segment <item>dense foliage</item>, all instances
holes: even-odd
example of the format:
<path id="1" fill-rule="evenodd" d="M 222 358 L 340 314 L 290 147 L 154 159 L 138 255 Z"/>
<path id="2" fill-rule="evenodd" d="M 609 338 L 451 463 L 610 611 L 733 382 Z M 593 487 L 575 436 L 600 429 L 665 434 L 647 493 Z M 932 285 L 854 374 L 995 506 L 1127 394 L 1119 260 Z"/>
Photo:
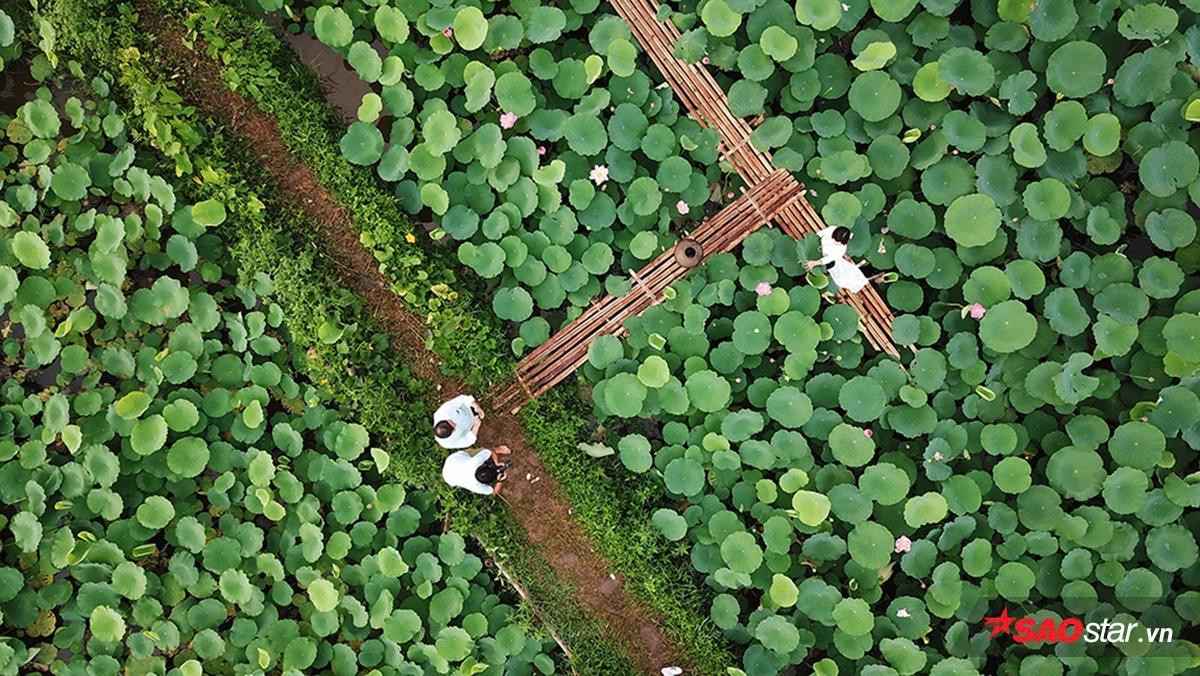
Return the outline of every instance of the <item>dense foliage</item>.
<path id="1" fill-rule="evenodd" d="M 175 188 L 131 142 L 124 114 L 106 98 L 110 83 L 97 77 L 90 100 L 64 95 L 60 111 L 47 88 L 2 121 L 4 202 L 0 204 L 0 306 L 5 315 L 4 380 L 0 387 L 0 498 L 4 503 L 0 604 L 5 632 L 25 637 L 0 643 L 0 672 L 14 674 L 45 667 L 63 673 L 270 671 L 274 672 L 391 673 L 461 670 L 473 673 L 549 673 L 555 668 L 546 643 L 526 630 L 524 614 L 497 595 L 497 586 L 460 534 L 444 531 L 431 493 L 409 491 L 384 477 L 390 455 L 372 444 L 368 431 L 323 403 L 324 394 L 295 374 L 279 305 L 262 300 L 273 284 L 264 275 L 239 283 L 215 228 L 228 217 L 221 201 L 179 202 Z"/>
<path id="2" fill-rule="evenodd" d="M 458 239 L 457 258 L 483 278 L 496 281 L 492 306 L 499 318 L 521 323 L 515 351 L 541 343 L 563 318 L 562 307 L 570 319 L 601 292 L 626 292 L 630 281 L 620 273 L 640 267 L 673 241 L 672 233 L 703 212 L 720 177 L 715 135 L 685 115 L 669 90 L 656 87 L 637 54 L 629 30 L 619 18 L 599 13 L 600 2 L 590 0 L 561 7 L 535 3 L 493 8 L 486 14 L 475 6 L 433 6 L 417 3 L 293 7 L 291 11 L 311 18 L 304 27 L 339 53 L 374 90 L 366 96 L 340 144 L 349 161 L 374 167 L 380 179 L 394 184 L 397 197 L 410 213 L 432 212 L 440 226 L 435 235 Z M 385 56 L 371 45 L 383 44 Z"/>
<path id="3" fill-rule="evenodd" d="M 652 473 L 689 504 L 653 515 L 665 537 L 689 543 L 693 563 L 717 594 L 710 615 L 732 641 L 746 644 L 745 670 L 767 674 L 818 655 L 849 670 L 968 672 L 983 669 L 987 649 L 1024 669 L 1101 669 L 1179 671 L 1190 665 L 1194 646 L 1182 642 L 1154 648 L 1175 661 L 1143 658 L 1149 646 L 1026 654 L 989 640 L 979 621 L 1005 604 L 1067 615 L 1139 617 L 1143 623 L 1181 628 L 1196 621 L 1198 479 L 1194 472 L 1200 433 L 1196 210 L 1200 170 L 1194 121 L 1200 118 L 1200 36 L 1194 4 L 1038 2 L 706 0 L 662 7 L 659 15 L 684 31 L 676 56 L 713 67 L 736 115 L 764 117 L 752 140 L 801 176 L 826 221 L 852 228 L 851 254 L 899 277 L 885 292 L 898 314 L 894 340 L 913 349 L 901 364 L 864 352 L 851 309 L 822 300 L 823 275 L 804 276 L 799 261 L 816 253 L 773 232 L 756 234 L 736 256 L 719 256 L 678 288 L 676 298 L 632 323 L 627 341 L 600 340 L 588 368 L 598 414 L 612 422 L 650 418 L 663 424 L 648 433 L 639 422 L 615 444 L 628 470 Z M 577 264 L 599 283 L 653 251 L 638 245 L 667 232 L 672 218 L 668 162 L 701 166 L 678 192 L 688 206 L 703 213 L 706 196 L 725 192 L 706 135 L 696 135 L 638 56 L 626 28 L 598 4 L 439 6 L 400 2 L 302 5 L 307 27 L 379 88 L 342 144 L 347 156 L 377 166 L 411 208 L 430 207 L 468 265 L 500 283 L 495 309 L 533 345 L 547 334 L 534 313 L 585 299 L 563 283 Z M 627 168 L 599 192 L 587 183 L 596 164 Z M 654 122 L 674 131 L 670 153 L 658 148 Z M 389 140 L 374 129 L 384 110 L 395 115 Z M 588 269 L 590 250 L 617 253 Z M 529 275 L 539 263 L 557 276 Z M 380 36 L 385 55 L 368 48 Z"/>

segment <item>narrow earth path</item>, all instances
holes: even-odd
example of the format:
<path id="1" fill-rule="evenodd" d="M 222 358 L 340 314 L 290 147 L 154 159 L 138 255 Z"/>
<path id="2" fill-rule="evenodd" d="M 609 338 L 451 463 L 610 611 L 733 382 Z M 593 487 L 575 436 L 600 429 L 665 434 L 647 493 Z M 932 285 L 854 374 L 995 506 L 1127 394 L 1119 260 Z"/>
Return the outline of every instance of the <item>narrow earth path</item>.
<path id="1" fill-rule="evenodd" d="M 410 368 L 445 398 L 466 390 L 463 382 L 442 373 L 438 358 L 426 348 L 424 319 L 408 310 L 390 289 L 372 255 L 359 244 L 350 216 L 318 181 L 314 172 L 290 153 L 275 120 L 260 109 L 254 101 L 229 90 L 222 81 L 219 65 L 206 55 L 198 42 L 193 49 L 184 43 L 185 32 L 178 22 L 142 5 L 142 20 L 174 67 L 185 76 L 178 84 L 186 102 L 205 114 L 225 123 L 257 158 L 277 184 L 280 199 L 299 206 L 327 244 L 326 254 L 340 272 L 343 284 L 365 300 L 368 310 L 408 360 Z M 485 419 L 480 440 L 481 447 L 506 443 L 512 450 L 513 468 L 501 494 L 510 515 L 525 531 L 529 540 L 563 583 L 573 590 L 577 604 L 593 617 L 601 631 L 640 673 L 656 673 L 665 666 L 681 665 L 682 652 L 671 643 L 650 610 L 627 593 L 622 578 L 611 573 L 607 562 L 573 518 L 569 502 L 526 439 L 519 419 L 496 412 Z"/>

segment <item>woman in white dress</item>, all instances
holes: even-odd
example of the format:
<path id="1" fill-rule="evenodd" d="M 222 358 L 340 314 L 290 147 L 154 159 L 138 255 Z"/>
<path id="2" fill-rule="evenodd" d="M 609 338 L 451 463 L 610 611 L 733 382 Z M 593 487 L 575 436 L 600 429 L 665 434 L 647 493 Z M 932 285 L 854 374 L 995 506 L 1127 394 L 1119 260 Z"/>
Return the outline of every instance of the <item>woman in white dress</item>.
<path id="1" fill-rule="evenodd" d="M 857 293 L 870 282 L 856 264 L 847 258 L 847 245 L 852 234 L 848 228 L 840 226 L 830 226 L 818 232 L 822 249 L 821 259 L 806 261 L 807 270 L 820 265 L 829 265 L 829 274 L 835 284 L 840 288 L 852 293 Z"/>

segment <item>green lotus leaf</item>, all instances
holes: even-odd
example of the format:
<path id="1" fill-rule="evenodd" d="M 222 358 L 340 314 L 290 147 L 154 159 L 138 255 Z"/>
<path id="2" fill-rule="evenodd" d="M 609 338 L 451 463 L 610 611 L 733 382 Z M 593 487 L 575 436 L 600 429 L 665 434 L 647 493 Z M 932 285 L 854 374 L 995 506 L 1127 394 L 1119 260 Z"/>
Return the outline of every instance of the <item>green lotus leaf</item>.
<path id="1" fill-rule="evenodd" d="M 797 21 L 818 31 L 827 31 L 838 25 L 843 13 L 842 4 L 836 0 L 813 0 L 794 4 Z"/>
<path id="2" fill-rule="evenodd" d="M 1130 40 L 1144 40 L 1159 41 L 1164 39 L 1175 30 L 1178 24 L 1178 16 L 1175 10 L 1165 5 L 1152 4 L 1128 8 L 1122 14 L 1117 25 L 1120 34 Z"/>
<path id="3" fill-rule="evenodd" d="M 951 84 L 940 77 L 940 67 L 938 62 L 932 62 L 923 65 L 916 71 L 912 84 L 914 91 L 918 98 L 928 102 L 936 102 L 945 99 L 951 91 Z"/>
<path id="4" fill-rule="evenodd" d="M 363 122 L 354 122 L 342 137 L 339 144 L 342 153 L 351 163 L 361 165 L 371 165 L 379 161 L 382 156 L 384 148 L 384 141 L 382 133 L 373 125 Z"/>
<path id="5" fill-rule="evenodd" d="M 1121 127 L 1119 119 L 1110 113 L 1100 113 L 1089 120 L 1083 134 L 1083 146 L 1086 151 L 1097 156 L 1109 156 L 1118 149 L 1121 137 Z"/>
<path id="6" fill-rule="evenodd" d="M 854 81 L 849 91 L 849 102 L 852 109 L 868 121 L 875 122 L 884 120 L 891 116 L 898 108 L 902 98 L 900 86 L 884 71 L 873 70 L 859 75 Z"/>
<path id="7" fill-rule="evenodd" d="M 478 7 L 466 6 L 459 9 L 455 16 L 452 26 L 453 37 L 464 50 L 475 50 L 482 46 L 487 37 L 488 25 L 486 18 Z"/>
<path id="8" fill-rule="evenodd" d="M 849 533 L 847 537 L 848 550 L 852 559 L 857 563 L 870 570 L 878 570 L 888 565 L 893 552 L 895 539 L 893 535 L 887 528 L 880 524 L 872 521 L 863 521 L 855 526 Z"/>
<path id="9" fill-rule="evenodd" d="M 1180 524 L 1168 524 L 1151 529 L 1146 537 L 1145 546 L 1147 554 L 1153 564 L 1164 571 L 1171 572 L 1183 570 L 1195 564 L 1200 554 L 1194 534 Z"/>
<path id="10" fill-rule="evenodd" d="M 138 523 L 147 528 L 158 530 L 163 528 L 175 517 L 175 509 L 171 501 L 161 496 L 148 496 L 143 503 L 136 509 L 136 516 Z"/>
<path id="11" fill-rule="evenodd" d="M 1043 221 L 1053 221 L 1065 216 L 1070 207 L 1071 201 L 1070 192 L 1062 182 L 1052 178 L 1047 178 L 1027 184 L 1022 196 L 1024 204 L 1031 217 Z"/>
<path id="12" fill-rule="evenodd" d="M 961 93 L 971 96 L 981 96 L 991 89 L 995 81 L 995 71 L 984 55 L 973 49 L 965 47 L 953 47 L 941 55 L 938 60 L 937 76 Z"/>
<path id="13" fill-rule="evenodd" d="M 1181 188 L 1193 182 L 1200 174 L 1200 158 L 1192 148 L 1180 141 L 1171 141 L 1160 146 L 1151 149 L 1144 154 L 1138 166 L 1138 171 L 1140 179 L 1150 193 L 1159 197 L 1169 197 Z"/>
<path id="14" fill-rule="evenodd" d="M 314 16 L 314 28 L 317 38 L 323 43 L 336 49 L 346 47 L 353 41 L 353 24 L 348 14 L 339 7 L 323 6 L 318 8 Z"/>
<path id="15" fill-rule="evenodd" d="M 763 646 L 779 655 L 788 655 L 798 648 L 800 641 L 800 633 L 798 628 L 786 618 L 774 614 L 759 621 L 754 631 L 754 636 Z"/>
<path id="16" fill-rule="evenodd" d="M 511 71 L 503 74 L 498 77 L 494 88 L 496 99 L 501 109 L 521 117 L 526 116 L 533 112 L 536 106 L 536 102 L 531 81 L 523 74 L 517 71 Z"/>
<path id="17" fill-rule="evenodd" d="M 677 458 L 669 463 L 664 472 L 664 483 L 671 492 L 679 495 L 690 496 L 698 494 L 705 485 L 705 475 L 703 467 L 695 460 L 688 458 Z"/>
<path id="18" fill-rule="evenodd" d="M 118 611 L 106 605 L 97 605 L 92 610 L 89 617 L 89 628 L 93 636 L 101 641 L 115 643 L 122 640 L 127 629 L 124 619 Z"/>
<path id="19" fill-rule="evenodd" d="M 653 462 L 650 443 L 645 437 L 639 434 L 625 435 L 618 444 L 619 456 L 623 464 L 631 471 L 638 473 L 647 472 L 651 467 Z"/>
<path id="20" fill-rule="evenodd" d="M 51 139 L 58 137 L 60 132 L 61 124 L 58 113 L 50 102 L 39 98 L 30 101 L 23 104 L 18 111 L 18 117 L 38 138 Z"/>
<path id="21" fill-rule="evenodd" d="M 1000 225 L 1001 213 L 992 198 L 986 195 L 975 193 L 955 198 L 946 209 L 944 220 L 946 232 L 958 244 L 965 247 L 980 246 L 991 242 L 995 237 Z"/>
<path id="22" fill-rule="evenodd" d="M 50 249 L 44 241 L 38 234 L 27 231 L 20 231 L 11 236 L 10 244 L 12 253 L 24 267 L 37 270 L 43 270 L 50 268 Z"/>
<path id="23" fill-rule="evenodd" d="M 1051 54 L 1046 67 L 1046 82 L 1050 90 L 1067 97 L 1083 98 L 1097 91 L 1104 83 L 1107 62 L 1104 51 L 1094 43 L 1081 41 L 1072 41 L 1061 45 Z"/>
<path id="24" fill-rule="evenodd" d="M 722 410 L 730 403 L 731 386 L 725 379 L 712 370 L 702 370 L 688 375 L 685 384 L 689 399 L 700 411 L 711 412 Z"/>
<path id="25" fill-rule="evenodd" d="M 398 8 L 384 4 L 377 7 L 373 19 L 374 26 L 379 36 L 386 42 L 399 45 L 407 42 L 410 30 L 408 20 L 402 11 Z"/>
<path id="26" fill-rule="evenodd" d="M 729 37 L 741 26 L 742 15 L 733 9 L 723 0 L 708 0 L 701 9 L 700 16 L 709 33 L 717 37 Z"/>
<path id="27" fill-rule="evenodd" d="M 830 512 L 832 506 L 828 497 L 822 494 L 810 491 L 797 491 L 792 498 L 792 507 L 796 514 L 796 518 L 806 525 L 815 527 L 825 521 Z"/>
<path id="28" fill-rule="evenodd" d="M 984 317 L 980 320 L 979 335 L 984 345 L 990 349 L 1000 353 L 1014 352 L 1027 346 L 1032 342 L 1037 330 L 1037 322 L 1020 301 L 1009 300 L 988 309 Z"/>

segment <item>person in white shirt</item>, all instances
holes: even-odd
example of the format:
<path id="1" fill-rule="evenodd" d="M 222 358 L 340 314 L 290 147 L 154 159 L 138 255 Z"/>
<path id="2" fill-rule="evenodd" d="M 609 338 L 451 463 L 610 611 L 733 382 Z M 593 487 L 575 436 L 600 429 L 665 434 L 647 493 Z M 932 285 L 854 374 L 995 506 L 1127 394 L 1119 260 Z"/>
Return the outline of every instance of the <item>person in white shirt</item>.
<path id="1" fill-rule="evenodd" d="M 839 226 L 830 226 L 818 232 L 822 249 L 822 259 L 806 261 L 806 268 L 811 271 L 813 267 L 820 265 L 829 265 L 830 277 L 838 287 L 852 293 L 857 293 L 870 282 L 856 264 L 847 258 L 847 245 L 852 234 L 848 228 Z"/>
<path id="2" fill-rule="evenodd" d="M 494 456 L 508 455 L 511 451 L 507 446 L 496 446 L 494 455 L 492 450 L 482 449 L 473 456 L 467 451 L 458 451 L 449 455 L 444 462 L 442 473 L 444 481 L 451 486 L 464 488 L 478 494 L 489 495 L 499 494 L 510 462 L 496 463 Z"/>
<path id="3" fill-rule="evenodd" d="M 442 404 L 434 414 L 433 418 L 435 435 L 437 443 L 447 449 L 460 449 L 469 447 L 475 443 L 485 413 L 471 395 L 459 395 Z"/>

